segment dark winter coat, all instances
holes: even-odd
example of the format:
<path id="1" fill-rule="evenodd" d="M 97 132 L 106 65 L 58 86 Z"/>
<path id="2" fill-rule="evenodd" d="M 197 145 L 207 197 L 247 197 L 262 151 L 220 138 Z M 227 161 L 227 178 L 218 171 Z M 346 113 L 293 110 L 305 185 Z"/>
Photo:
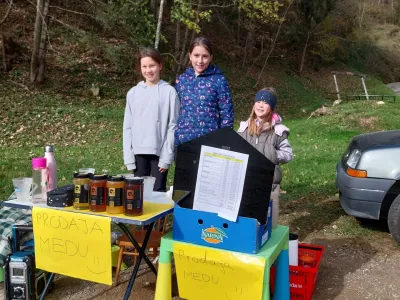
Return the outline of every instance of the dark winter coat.
<path id="1" fill-rule="evenodd" d="M 175 132 L 175 141 L 176 145 L 183 143 L 224 127 L 233 127 L 234 116 L 234 112 L 231 93 L 226 79 L 217 66 L 211 64 L 204 72 L 197 76 L 194 71 L 193 67 L 189 67 L 186 71 L 177 78 L 175 87 L 181 102 L 180 111 L 177 128 Z"/>

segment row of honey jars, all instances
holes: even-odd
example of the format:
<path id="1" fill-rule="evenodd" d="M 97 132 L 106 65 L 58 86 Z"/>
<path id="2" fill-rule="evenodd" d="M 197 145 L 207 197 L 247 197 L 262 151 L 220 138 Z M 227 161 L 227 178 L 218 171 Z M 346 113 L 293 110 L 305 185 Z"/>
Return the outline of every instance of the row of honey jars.
<path id="1" fill-rule="evenodd" d="M 137 177 L 125 178 L 122 176 L 112 176 L 83 173 L 74 173 L 75 196 L 74 199 L 74 208 L 79 210 L 86 209 L 96 212 L 102 212 L 106 211 L 111 214 L 118 214 L 123 213 L 129 216 L 135 216 L 143 214 L 143 178 Z"/>

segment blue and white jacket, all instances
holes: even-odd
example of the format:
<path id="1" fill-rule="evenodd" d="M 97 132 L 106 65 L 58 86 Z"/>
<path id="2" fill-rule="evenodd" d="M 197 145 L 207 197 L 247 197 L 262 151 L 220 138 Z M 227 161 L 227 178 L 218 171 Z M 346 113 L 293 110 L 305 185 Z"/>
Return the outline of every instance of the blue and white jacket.
<path id="1" fill-rule="evenodd" d="M 234 111 L 231 94 L 226 78 L 221 72 L 218 67 L 214 65 L 210 65 L 204 72 L 197 76 L 194 71 L 193 67 L 189 67 L 186 71 L 177 78 L 175 87 L 181 102 L 180 111 L 177 128 L 175 132 L 175 144 L 178 145 L 224 127 L 229 127 L 233 128 L 234 115 Z"/>

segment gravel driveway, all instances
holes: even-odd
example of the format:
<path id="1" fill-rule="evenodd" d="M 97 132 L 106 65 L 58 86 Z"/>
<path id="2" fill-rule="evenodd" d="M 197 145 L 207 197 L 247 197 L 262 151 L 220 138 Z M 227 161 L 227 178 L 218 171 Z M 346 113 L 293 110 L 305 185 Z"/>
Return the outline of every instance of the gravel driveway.
<path id="1" fill-rule="evenodd" d="M 389 233 L 383 233 L 383 238 L 375 241 L 368 241 L 363 239 L 345 238 L 340 238 L 322 234 L 319 232 L 308 235 L 303 241 L 325 246 L 325 252 L 318 277 L 317 287 L 314 293 L 313 299 L 318 300 L 341 299 L 355 300 L 368 299 L 386 299 L 391 300 L 400 299 L 400 248 L 394 244 Z M 56 279 L 56 289 L 45 299 L 54 300 L 63 300 L 102 299 L 106 300 L 115 299 L 122 299 L 127 283 L 131 269 L 122 272 L 121 282 L 116 288 L 71 278 L 60 276 Z M 143 268 L 135 284 L 131 299 L 142 300 L 154 299 L 155 277 L 143 264 Z M 2 295 L 2 284 L 0 294 Z M 173 299 L 180 299 L 178 296 Z"/>

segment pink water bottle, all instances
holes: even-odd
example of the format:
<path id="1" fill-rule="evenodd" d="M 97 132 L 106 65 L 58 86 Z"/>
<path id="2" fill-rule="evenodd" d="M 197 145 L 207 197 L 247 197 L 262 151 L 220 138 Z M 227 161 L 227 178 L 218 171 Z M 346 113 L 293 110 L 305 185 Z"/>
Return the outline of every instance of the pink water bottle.
<path id="1" fill-rule="evenodd" d="M 54 154 L 54 149 L 53 145 L 47 145 L 49 146 L 45 146 L 45 153 L 44 157 L 46 158 L 48 171 L 49 172 L 48 177 L 49 178 L 48 183 L 48 191 L 50 191 L 56 188 L 57 188 L 57 169 L 56 162 Z"/>
<path id="2" fill-rule="evenodd" d="M 32 184 L 33 188 L 32 195 L 32 203 L 46 203 L 47 197 L 48 174 L 47 163 L 46 158 L 42 157 L 38 158 L 32 158 Z"/>

